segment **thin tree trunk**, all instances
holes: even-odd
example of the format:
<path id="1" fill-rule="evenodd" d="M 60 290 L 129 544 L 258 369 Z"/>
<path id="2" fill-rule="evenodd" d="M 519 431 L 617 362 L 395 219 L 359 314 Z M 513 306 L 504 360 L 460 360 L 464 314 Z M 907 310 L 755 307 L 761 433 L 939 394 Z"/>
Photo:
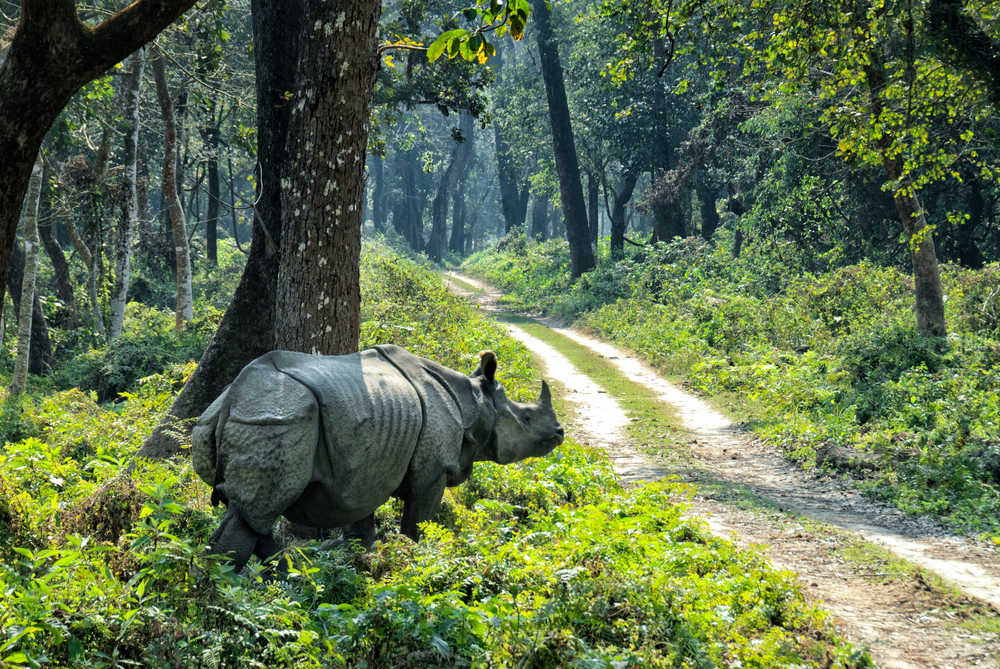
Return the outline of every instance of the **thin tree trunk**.
<path id="1" fill-rule="evenodd" d="M 532 0 L 532 16 L 536 23 L 537 38 L 550 115 L 556 166 L 558 173 L 566 234 L 570 249 L 572 278 L 576 278 L 595 265 L 594 255 L 589 239 L 588 223 L 580 177 L 579 165 L 573 137 L 560 57 L 552 28 L 547 0 Z"/>
<path id="2" fill-rule="evenodd" d="M 205 236 L 206 236 L 206 257 L 210 266 L 215 267 L 218 263 L 217 239 L 218 235 L 218 223 L 220 216 L 220 194 L 221 186 L 220 181 L 219 158 L 220 144 L 219 139 L 220 133 L 219 122 L 216 118 L 216 104 L 213 99 L 209 105 L 208 114 L 212 122 L 207 131 L 208 154 L 207 161 L 207 189 L 208 193 Z"/>
<path id="3" fill-rule="evenodd" d="M 896 210 L 906 235 L 911 256 L 915 295 L 914 310 L 918 329 L 921 333 L 942 337 L 947 333 L 944 310 L 944 296 L 933 237 L 927 226 L 925 216 L 913 185 L 903 172 L 902 158 L 891 150 L 892 137 L 884 133 L 876 142 L 887 178 L 894 186 L 893 198 Z M 881 117 L 884 106 L 881 96 L 886 88 L 886 76 L 880 53 L 874 48 L 869 53 L 869 62 L 865 69 L 871 117 L 877 119 Z"/>
<path id="4" fill-rule="evenodd" d="M 544 241 L 548 235 L 548 198 L 536 192 L 533 197 L 530 236 L 539 241 Z"/>
<path id="5" fill-rule="evenodd" d="M 713 235 L 719 224 L 720 220 L 719 214 L 717 208 L 717 193 L 706 182 L 704 175 L 702 173 L 702 178 L 698 179 L 696 187 L 700 210 L 701 220 L 701 236 L 707 241 L 711 241 Z"/>
<path id="6" fill-rule="evenodd" d="M 325 354 L 357 351 L 360 333 L 360 296 L 359 273 L 361 218 L 368 125 L 376 72 L 376 33 L 380 9 L 379 0 L 334 0 L 307 3 L 306 35 L 302 45 L 294 104 L 289 131 L 288 156 L 294 160 L 295 169 L 286 174 L 282 197 L 282 253 L 277 286 L 275 333 L 277 348 Z"/>
<path id="7" fill-rule="evenodd" d="M 587 178 L 588 218 L 589 234 L 590 242 L 596 251 L 599 236 L 599 182 L 592 174 L 588 174 Z"/>
<path id="8" fill-rule="evenodd" d="M 70 328 L 73 326 L 75 307 L 74 303 L 75 297 L 68 262 L 61 246 L 57 240 L 53 231 L 54 213 L 48 198 L 44 197 L 40 204 L 40 213 L 38 221 L 38 228 L 40 239 L 52 266 L 55 283 L 56 294 L 64 306 L 60 311 L 62 315 L 59 322 L 62 326 Z M 42 190 L 47 193 L 50 172 L 48 168 L 43 167 Z"/>
<path id="9" fill-rule="evenodd" d="M 113 343 L 122 335 L 125 309 L 131 276 L 131 256 L 134 237 L 139 215 L 137 187 L 138 173 L 138 143 L 140 123 L 140 112 L 139 101 L 145 56 L 144 50 L 140 49 L 130 57 L 130 70 L 126 80 L 124 112 L 125 159 L 123 181 L 123 200 L 122 215 L 116 241 L 115 258 L 116 266 L 114 286 L 110 304 L 110 338 Z"/>
<path id="10" fill-rule="evenodd" d="M 39 376 L 46 373 L 52 368 L 52 348 L 47 321 L 36 289 L 32 304 L 31 348 L 29 354 L 28 372 Z M 23 282 L 25 265 L 25 254 L 21 245 L 15 245 L 10 260 L 10 265 L 6 285 L 14 308 L 12 313 L 20 314 L 21 292 Z M 44 183 L 40 208 L 44 206 Z"/>
<path id="11" fill-rule="evenodd" d="M 77 231 L 73 215 L 71 214 L 65 218 L 66 230 L 71 242 L 76 250 L 87 271 L 87 287 L 88 297 L 91 307 L 92 316 L 94 320 L 94 329 L 102 339 L 107 337 L 107 332 L 100 303 L 97 285 L 98 268 L 95 257 L 90 248 Z"/>
<path id="12" fill-rule="evenodd" d="M 11 396 L 19 396 L 25 391 L 31 343 L 33 309 L 40 243 L 37 228 L 37 221 L 42 179 L 42 167 L 40 156 L 34 166 L 29 183 L 28 196 L 24 218 L 24 227 L 25 267 L 22 281 L 20 305 L 18 320 L 18 331 L 17 352 L 9 391 Z"/>
<path id="13" fill-rule="evenodd" d="M 388 211 L 386 199 L 384 157 L 376 154 L 372 154 L 372 170 L 374 181 L 372 196 L 372 214 L 373 226 L 376 233 L 384 233 L 386 230 Z"/>
<path id="14" fill-rule="evenodd" d="M 159 47 L 155 43 L 152 47 L 152 60 L 158 100 L 159 100 L 164 129 L 164 154 L 162 178 L 163 195 L 169 215 L 176 271 L 175 328 L 181 331 L 187 322 L 193 319 L 193 298 L 190 255 L 183 209 L 178 191 L 177 168 L 178 137 L 173 105 L 167 83 L 164 59 Z"/>
<path id="15" fill-rule="evenodd" d="M 624 238 L 627 230 L 626 207 L 632 196 L 640 173 L 638 169 L 630 169 L 625 173 L 623 181 L 615 195 L 611 217 L 610 248 L 612 258 L 617 259 L 624 257 Z"/>

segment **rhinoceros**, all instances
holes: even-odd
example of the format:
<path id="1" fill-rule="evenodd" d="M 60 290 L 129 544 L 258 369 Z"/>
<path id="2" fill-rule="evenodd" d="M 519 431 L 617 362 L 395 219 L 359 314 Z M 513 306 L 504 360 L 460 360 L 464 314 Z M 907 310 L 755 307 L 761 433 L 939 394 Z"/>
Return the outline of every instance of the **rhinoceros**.
<path id="1" fill-rule="evenodd" d="M 228 512 L 210 540 L 209 552 L 229 554 L 238 571 L 254 553 L 263 560 L 279 550 L 270 532 L 280 514 L 295 522 L 322 528 L 345 527 L 344 536 L 370 546 L 375 536 L 374 511 L 391 497 L 403 499 L 402 532 L 417 541 L 418 524 L 434 516 L 446 486 L 456 486 L 468 478 L 474 462 L 487 460 L 505 464 L 547 454 L 563 441 L 563 431 L 552 408 L 549 388 L 544 381 L 537 404 L 522 404 L 509 400 L 495 376 L 498 361 L 492 351 L 481 352 L 477 368 L 470 377 L 393 345 L 382 345 L 353 354 L 324 356 L 274 350 L 250 362 L 199 418 L 191 434 L 194 471 L 213 488 L 212 503 L 226 502 Z"/>

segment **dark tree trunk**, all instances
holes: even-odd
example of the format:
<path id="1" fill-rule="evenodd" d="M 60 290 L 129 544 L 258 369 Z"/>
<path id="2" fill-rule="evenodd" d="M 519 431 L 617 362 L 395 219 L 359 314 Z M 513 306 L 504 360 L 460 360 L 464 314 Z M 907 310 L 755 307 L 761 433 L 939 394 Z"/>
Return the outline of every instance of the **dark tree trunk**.
<path id="1" fill-rule="evenodd" d="M 587 216 L 581 183 L 579 165 L 573 137 L 560 57 L 551 24 L 551 18 L 546 0 L 532 0 L 532 16 L 535 20 L 542 72 L 545 85 L 550 115 L 555 159 L 560 185 L 560 191 L 567 239 L 570 247 L 572 277 L 577 278 L 595 265 L 594 254 L 590 243 Z"/>
<path id="2" fill-rule="evenodd" d="M 47 167 L 43 172 L 41 210 L 38 225 L 40 239 L 53 268 L 55 282 L 56 294 L 65 307 L 65 313 L 69 314 L 70 321 L 74 310 L 74 291 L 68 263 L 63 250 L 55 236 L 53 228 L 53 215 L 48 194 L 50 173 Z M 60 316 L 60 324 L 69 325 L 65 320 L 66 316 Z"/>
<path id="3" fill-rule="evenodd" d="M 587 179 L 587 204 L 589 235 L 590 242 L 596 251 L 599 235 L 599 182 L 592 174 L 588 174 Z"/>
<path id="4" fill-rule="evenodd" d="M 632 196 L 640 173 L 638 169 L 630 169 L 625 173 L 623 181 L 615 195 L 611 218 L 610 249 L 612 258 L 617 259 L 624 257 L 624 238 L 627 230 L 626 207 Z"/>
<path id="5" fill-rule="evenodd" d="M 371 159 L 372 166 L 371 170 L 373 175 L 374 183 L 372 194 L 372 214 L 373 226 L 376 233 L 384 233 L 386 229 L 388 212 L 385 189 L 384 158 L 374 153 Z"/>
<path id="6" fill-rule="evenodd" d="M 533 198 L 530 236 L 539 241 L 543 241 L 547 238 L 548 228 L 548 213 L 549 203 L 546 197 L 536 194 Z"/>
<path id="7" fill-rule="evenodd" d="M 32 167 L 46 132 L 72 96 L 77 90 L 150 40 L 177 17 L 193 5 L 195 0 L 141 0 L 112 15 L 94 28 L 86 27 L 77 17 L 75 3 L 70 0 L 22 0 L 20 8 L 20 20 L 5 59 L 0 66 L 0 154 L 4 157 L 0 164 L 0 258 L 0 286 L 6 277 L 21 209 Z"/>
<path id="8" fill-rule="evenodd" d="M 261 176 L 249 256 L 238 287 L 217 331 L 194 372 L 158 426 L 138 452 L 145 457 L 169 457 L 178 453 L 191 426 L 190 419 L 197 417 L 222 391 L 246 364 L 274 348 L 274 307 L 281 239 L 281 179 L 287 166 L 285 151 L 291 105 L 284 93 L 294 88 L 299 38 L 304 26 L 304 0 L 252 0 L 257 91 L 258 152 Z"/>
<path id="9" fill-rule="evenodd" d="M 307 2 L 306 29 L 298 71 L 289 130 L 288 157 L 296 167 L 285 171 L 282 198 L 282 254 L 277 285 L 275 331 L 277 348 L 324 354 L 338 354 L 357 351 L 360 333 L 360 297 L 359 276 L 361 217 L 368 124 L 378 60 L 376 34 L 380 9 L 379 0 L 331 0 Z"/>
<path id="10" fill-rule="evenodd" d="M 28 372 L 35 375 L 46 374 L 51 369 L 52 361 L 52 351 L 47 322 L 36 290 L 32 303 L 31 337 L 30 342 Z M 6 283 L 14 306 L 14 312 L 19 314 L 21 301 L 21 288 L 24 276 L 25 256 L 23 249 L 20 244 L 16 244 L 12 252 Z"/>
<path id="11" fill-rule="evenodd" d="M 208 110 L 208 116 L 211 122 L 204 132 L 208 150 L 207 161 L 207 189 L 208 193 L 205 234 L 206 238 L 206 257 L 209 265 L 213 267 L 218 264 L 218 252 L 217 248 L 218 230 L 218 224 L 220 217 L 221 180 L 219 163 L 220 157 L 220 137 L 221 131 L 219 125 L 221 121 L 216 115 L 216 104 L 214 100 L 209 103 Z"/>
<path id="12" fill-rule="evenodd" d="M 454 194 L 453 200 L 452 231 L 449 244 L 449 250 L 460 255 L 464 253 L 466 242 L 465 215 L 465 190 L 461 181 Z"/>
<path id="13" fill-rule="evenodd" d="M 716 204 L 717 196 L 717 192 L 708 185 L 703 174 L 702 178 L 698 179 L 696 187 L 700 210 L 701 222 L 701 236 L 707 241 L 711 241 L 713 235 L 719 224 L 720 219 Z"/>
<path id="14" fill-rule="evenodd" d="M 954 230 L 958 259 L 963 266 L 975 269 L 981 268 L 985 259 L 975 240 L 975 232 L 987 225 L 985 213 L 987 208 L 987 204 L 983 194 L 981 183 L 976 174 L 968 178 L 970 183 L 969 208 L 969 220 L 958 223 Z"/>

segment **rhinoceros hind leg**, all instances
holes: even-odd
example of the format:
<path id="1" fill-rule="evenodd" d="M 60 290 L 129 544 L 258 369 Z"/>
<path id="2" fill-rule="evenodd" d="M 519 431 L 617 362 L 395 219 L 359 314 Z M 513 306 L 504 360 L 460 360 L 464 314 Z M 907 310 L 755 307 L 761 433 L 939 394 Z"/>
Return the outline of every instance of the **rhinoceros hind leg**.
<path id="1" fill-rule="evenodd" d="M 207 553 L 228 555 L 233 563 L 234 571 L 239 572 L 254 553 L 258 543 L 262 537 L 249 526 L 238 513 L 231 509 L 226 514 L 222 522 L 210 539 Z"/>
<path id="2" fill-rule="evenodd" d="M 374 511 L 373 513 L 355 522 L 348 525 L 343 528 L 344 541 L 349 545 L 353 542 L 359 542 L 366 551 L 374 544 L 376 536 L 375 521 Z"/>

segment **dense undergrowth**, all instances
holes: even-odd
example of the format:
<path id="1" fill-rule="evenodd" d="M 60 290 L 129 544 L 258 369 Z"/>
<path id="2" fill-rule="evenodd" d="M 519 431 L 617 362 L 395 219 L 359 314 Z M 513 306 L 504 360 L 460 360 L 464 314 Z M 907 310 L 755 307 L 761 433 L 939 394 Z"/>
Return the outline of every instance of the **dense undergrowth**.
<path id="1" fill-rule="evenodd" d="M 723 245 L 713 247 L 693 238 L 655 247 L 617 263 L 607 261 L 571 284 L 565 242 L 533 243 L 508 237 L 499 250 L 472 256 L 463 267 L 511 293 L 514 306 L 557 314 L 638 352 L 668 374 L 682 378 L 698 392 L 719 397 L 742 417 L 749 429 L 783 446 L 793 458 L 808 466 L 822 465 L 849 472 L 866 489 L 910 512 L 935 514 L 961 530 L 985 533 L 1000 541 L 1000 266 L 993 264 L 975 272 L 948 265 L 943 268 L 950 333 L 945 340 L 923 337 L 914 329 L 912 280 L 898 269 L 869 264 L 834 267 L 817 275 L 802 270 L 789 246 L 774 242 L 754 248 L 735 261 Z"/>
<path id="2" fill-rule="evenodd" d="M 8 438 L 0 457 L 0 666 L 353 667 L 509 666 L 556 667 L 867 666 L 867 659 L 829 636 L 822 615 L 807 606 L 789 577 L 771 571 L 761 557 L 709 536 L 700 523 L 682 520 L 677 502 L 684 490 L 668 483 L 621 491 L 605 459 L 569 441 L 548 457 L 509 467 L 478 464 L 470 481 L 450 492 L 441 512 L 418 545 L 394 532 L 397 504 L 380 509 L 380 542 L 371 554 L 319 553 L 311 543 L 288 548 L 289 576 L 264 582 L 254 562 L 246 578 L 201 553 L 220 512 L 209 505 L 208 490 L 185 462 L 136 462 L 127 476 L 130 458 L 193 363 L 144 378 L 114 405 L 98 405 L 95 391 L 38 391 L 7 411 L 1 426 Z M 374 245 L 364 252 L 364 345 L 392 341 L 461 369 L 472 367 L 478 349 L 493 348 L 501 360 L 500 375 L 512 396 L 527 399 L 538 391 L 526 352 L 473 309 L 451 297 L 432 274 Z"/>

